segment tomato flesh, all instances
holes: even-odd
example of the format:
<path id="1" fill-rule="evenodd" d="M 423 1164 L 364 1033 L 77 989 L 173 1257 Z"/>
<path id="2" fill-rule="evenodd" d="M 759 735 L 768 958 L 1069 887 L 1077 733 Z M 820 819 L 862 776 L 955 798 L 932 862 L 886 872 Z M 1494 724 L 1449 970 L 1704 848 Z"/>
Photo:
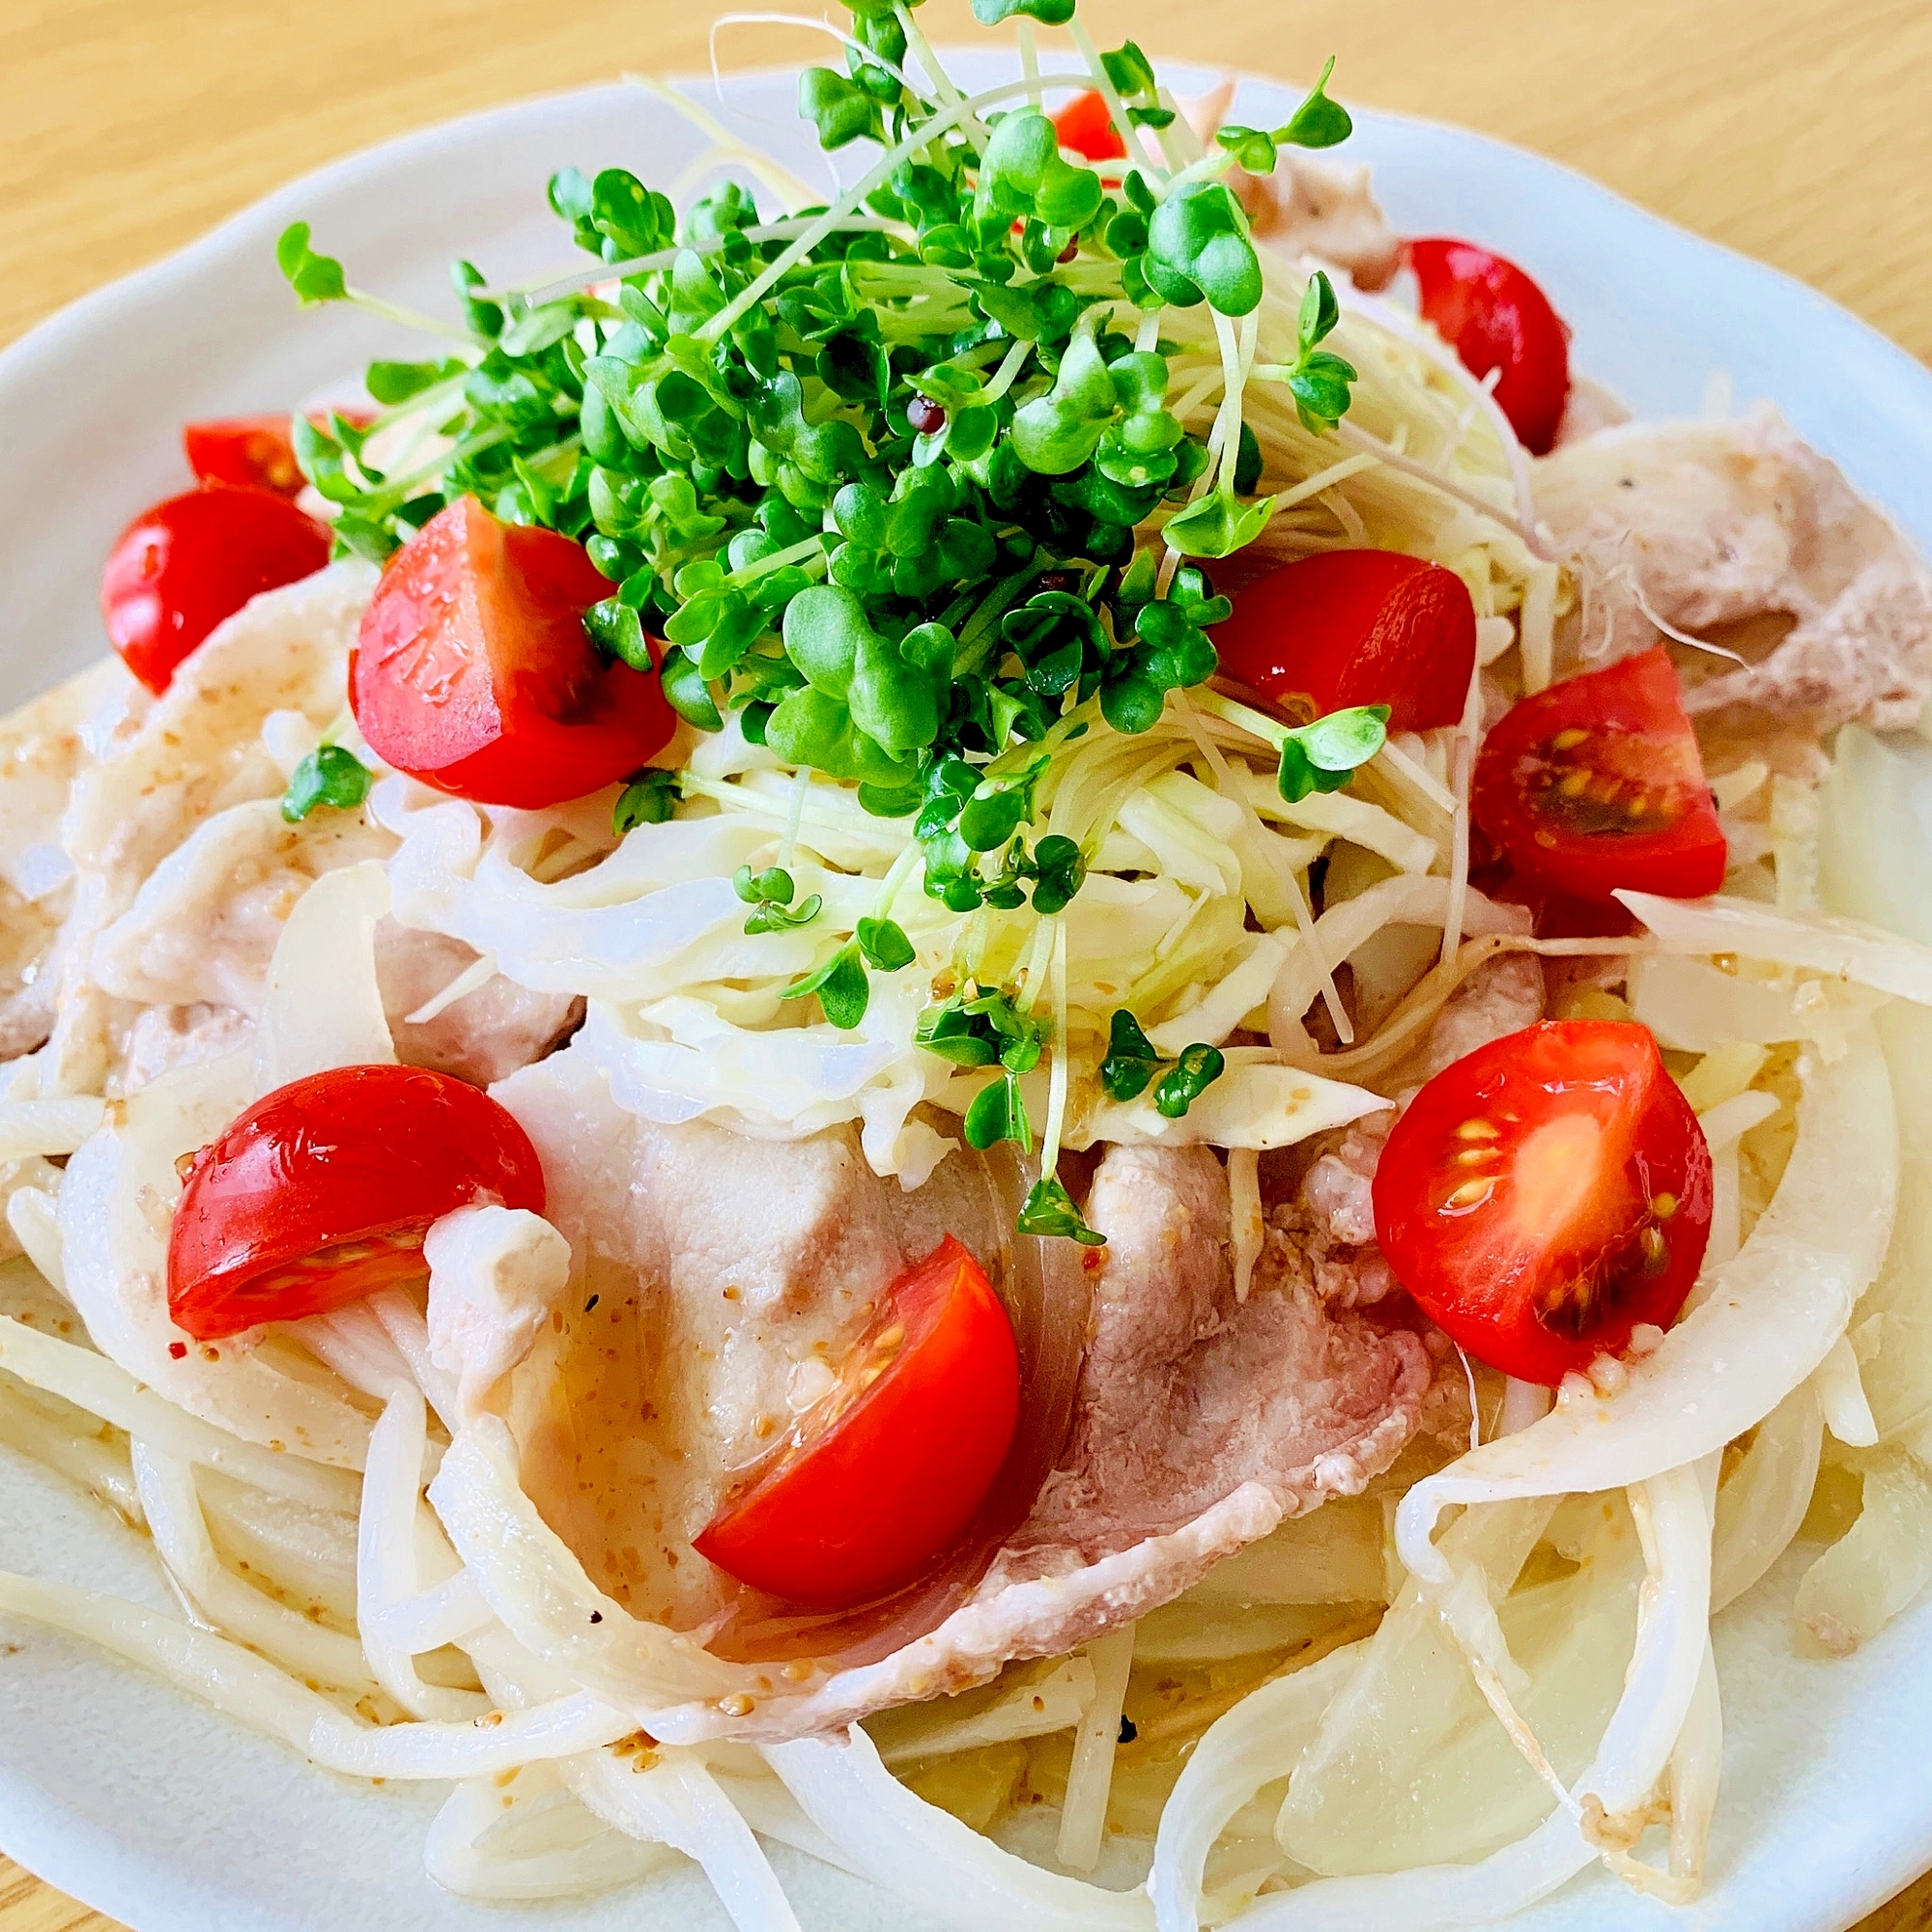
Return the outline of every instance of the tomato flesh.
<path id="1" fill-rule="evenodd" d="M 788 1440 L 742 1483 L 694 1543 L 698 1552 L 728 1574 L 773 1596 L 811 1608 L 850 1608 L 914 1579 L 965 1530 L 994 1484 L 1016 1431 L 1020 1383 L 1018 1352 L 1008 1314 L 974 1258 L 950 1235 L 935 1251 L 893 1283 L 832 1392 L 799 1419 Z"/>
<path id="2" fill-rule="evenodd" d="M 1290 563 L 1250 583 L 1235 597 L 1233 614 L 1210 632 L 1225 671 L 1302 722 L 1350 705 L 1388 704 L 1392 729 L 1417 730 L 1459 723 L 1463 714 L 1476 659 L 1476 618 L 1470 594 L 1460 577 L 1440 564 L 1378 549 L 1323 553 Z"/>
<path id="3" fill-rule="evenodd" d="M 1094 89 L 1077 96 L 1053 118 L 1059 145 L 1095 162 L 1126 157 L 1126 149 L 1103 97 Z"/>
<path id="4" fill-rule="evenodd" d="M 547 1197 L 535 1149 L 515 1118 L 480 1090 L 451 1076 L 414 1067 L 376 1065 L 335 1068 L 298 1080 L 262 1097 L 192 1159 L 171 1232 L 168 1261 L 168 1303 L 175 1324 L 199 1340 L 213 1340 L 270 1321 L 288 1321 L 348 1305 L 385 1286 L 424 1274 L 421 1246 L 431 1223 L 458 1207 L 485 1202 L 542 1212 Z"/>
<path id="5" fill-rule="evenodd" d="M 1519 874 L 1550 892 L 1587 903 L 1609 906 L 1618 888 L 1687 898 L 1717 892 L 1723 882 L 1727 848 L 1669 654 L 1662 647 L 1572 678 L 1518 703 L 1486 737 L 1473 773 L 1471 809 L 1477 824 L 1501 849 Z"/>
<path id="6" fill-rule="evenodd" d="M 437 787 L 480 802 L 533 810 L 574 799 L 632 775 L 670 738 L 676 722 L 657 679 L 599 653 L 582 627 L 583 612 L 613 590 L 576 541 L 552 530 L 500 524 L 471 497 L 444 508 L 390 560 L 364 615 L 350 668 L 351 706 L 371 748 L 388 763 Z"/>
<path id="7" fill-rule="evenodd" d="M 254 488 L 294 499 L 306 485 L 293 446 L 293 417 L 284 413 L 204 420 L 185 425 L 183 432 L 184 453 L 198 481 Z M 376 419 L 371 411 L 347 408 L 333 412 L 357 426 L 366 427 Z M 327 412 L 311 412 L 311 419 L 326 424 Z"/>
<path id="8" fill-rule="evenodd" d="M 1493 396 L 1524 446 L 1533 453 L 1546 454 L 1555 442 L 1569 392 L 1568 330 L 1541 288 L 1524 270 L 1503 257 L 1467 242 L 1443 237 L 1410 241 L 1406 253 L 1420 284 L 1420 308 L 1470 372 L 1481 380 L 1499 370 Z"/>
<path id="9" fill-rule="evenodd" d="M 259 593 L 309 576 L 328 561 L 330 539 L 327 530 L 285 499 L 264 491 L 214 484 L 156 503 L 132 522 L 118 539 L 103 568 L 99 604 L 110 639 L 133 674 L 156 695 L 166 689 L 178 666 L 214 628 Z"/>
<path id="10" fill-rule="evenodd" d="M 1695 1282 L 1707 1243 L 1712 1214 L 1711 1158 L 1703 1131 L 1644 1027 L 1623 1021 L 1544 1022 L 1477 1049 L 1425 1084 L 1390 1133 L 1372 1186 L 1378 1240 L 1396 1276 L 1430 1317 L 1466 1352 L 1518 1378 L 1553 1385 L 1602 1353 L 1625 1349 L 1638 1323 L 1671 1324 Z"/>

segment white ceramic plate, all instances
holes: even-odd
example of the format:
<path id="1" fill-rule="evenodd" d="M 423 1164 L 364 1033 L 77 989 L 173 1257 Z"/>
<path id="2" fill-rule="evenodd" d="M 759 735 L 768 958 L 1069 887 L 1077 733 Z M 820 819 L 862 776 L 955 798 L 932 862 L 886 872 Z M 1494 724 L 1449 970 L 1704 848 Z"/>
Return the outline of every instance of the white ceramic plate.
<path id="1" fill-rule="evenodd" d="M 351 312 L 298 314 L 271 262 L 275 235 L 299 216 L 361 285 L 448 314 L 446 262 L 468 255 L 497 279 L 544 274 L 572 254 L 542 195 L 554 167 L 622 165 L 668 186 L 703 144 L 654 99 L 615 85 L 506 108 L 391 143 L 297 183 L 171 259 L 85 298 L 0 355 L 0 702 L 8 707 L 103 651 L 94 597 L 100 558 L 133 511 L 182 485 L 177 428 L 186 418 L 288 407 L 400 343 Z M 543 1907 L 483 1907 L 444 1895 L 423 1875 L 420 1845 L 440 1790 L 371 1789 L 319 1772 L 128 1668 L 32 1626 L 0 1629 L 0 1845 L 58 1886 L 143 1932 L 534 1932 L 541 1927 L 692 1932 L 726 1924 L 695 1868 L 593 1900 Z M 1350 153 L 1375 162 L 1385 206 L 1405 233 L 1466 233 L 1529 265 L 1576 328 L 1575 360 L 1648 415 L 1697 413 L 1713 370 L 1728 371 L 1740 401 L 1765 395 L 1932 549 L 1932 373 L 1807 288 L 1655 219 L 1577 175 L 1489 140 L 1431 125 L 1363 114 Z M 1709 1893 L 1675 1922 L 1697 1932 L 1838 1932 L 1932 1861 L 1932 1793 L 1921 1769 L 1932 1719 L 1932 1604 L 1921 1604 L 1852 1661 L 1823 1663 L 1793 1657 L 1786 1617 L 1790 1564 L 1719 1626 L 1728 1761 Z M 0 1566 L 73 1579 L 172 1608 L 148 1547 L 36 1468 L 0 1451 Z M 813 1932 L 923 1932 L 926 1924 L 851 1880 L 780 1850 L 777 1861 Z M 1664 1932 L 1674 1916 L 1598 1876 L 1582 1880 L 1516 1923 L 1526 1932 Z M 719 114 L 816 180 L 825 166 L 795 123 L 791 76 L 760 73 L 727 80 Z M 1236 113 L 1249 125 L 1277 125 L 1293 105 L 1284 89 L 1254 81 Z M 952 71 L 979 85 L 1005 76 L 998 55 L 960 55 Z M 1174 72 L 1182 93 L 1216 76 Z"/>

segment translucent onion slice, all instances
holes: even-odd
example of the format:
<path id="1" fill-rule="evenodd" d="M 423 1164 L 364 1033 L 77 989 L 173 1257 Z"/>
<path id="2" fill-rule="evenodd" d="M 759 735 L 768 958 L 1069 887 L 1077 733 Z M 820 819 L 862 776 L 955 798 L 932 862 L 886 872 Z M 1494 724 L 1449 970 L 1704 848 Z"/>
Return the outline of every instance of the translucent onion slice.
<path id="1" fill-rule="evenodd" d="M 854 1726 L 842 1743 L 804 1740 L 761 1747 L 763 1756 L 814 1826 L 838 1846 L 841 1861 L 908 1903 L 965 1932 L 985 1932 L 988 1927 L 1025 1927 L 1027 1932 L 1153 1932 L 1153 1909 L 1146 1892 L 1116 1893 L 1040 1868 L 999 1848 L 954 1818 L 921 1800 L 888 1772 L 865 1732 Z"/>

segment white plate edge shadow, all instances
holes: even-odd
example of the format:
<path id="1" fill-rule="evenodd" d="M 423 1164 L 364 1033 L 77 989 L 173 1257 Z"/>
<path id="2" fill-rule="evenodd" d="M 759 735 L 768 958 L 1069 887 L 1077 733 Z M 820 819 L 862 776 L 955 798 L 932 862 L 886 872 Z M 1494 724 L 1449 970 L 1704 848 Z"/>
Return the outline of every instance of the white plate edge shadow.
<path id="1" fill-rule="evenodd" d="M 1920 539 L 1932 544 L 1932 487 L 1919 453 L 1932 448 L 1932 374 L 1866 325 L 1791 277 L 1678 229 L 1566 167 L 1485 137 L 1417 120 L 1362 112 L 1356 150 L 1372 157 L 1398 226 L 1477 183 L 1500 190 L 1482 202 L 1457 201 L 1463 227 L 1530 261 L 1578 325 L 1577 366 L 1625 387 L 1650 413 L 1694 411 L 1712 360 L 1740 369 L 1740 394 L 1776 393 L 1798 427 L 1837 458 Z M 1922 1603 L 1854 1661 L 1824 1666 L 1778 1660 L 1781 1620 L 1768 1598 L 1728 1622 L 1725 1650 L 1747 1690 L 1803 1719 L 1756 1738 L 1779 1762 L 1760 1772 L 1789 1810 L 1814 1804 L 1834 1858 L 1741 1839 L 1738 1793 L 1719 1817 L 1718 1889 L 1682 1918 L 1596 1880 L 1512 1922 L 1572 1929 L 1645 1925 L 1829 1932 L 1883 1899 L 1932 1858 L 1932 1801 L 1911 1802 L 1913 1748 L 1932 1722 L 1932 1665 L 1907 1668 L 1915 1638 L 1932 1632 L 1932 1606 Z M 70 373 L 78 349 L 101 347 L 149 310 L 224 270 L 253 273 L 285 222 L 483 139 L 642 101 L 635 90 L 612 84 L 530 99 L 422 129 L 334 162 L 269 195 L 177 252 L 84 297 L 0 353 L 0 450 L 16 441 L 12 401 Z M 0 1743 L 0 1842 L 62 1889 L 150 1932 L 271 1932 L 339 1920 L 270 1916 L 241 1820 L 215 1820 L 201 1866 L 136 1844 L 127 1806 L 63 1804 Z M 70 1660 L 58 1676 L 102 1738 L 181 1742 L 234 1765 L 240 1790 L 274 1789 L 305 1823 L 355 1818 L 360 1843 L 415 1851 L 426 1804 L 359 1790 L 320 1774 L 127 1668 L 53 1642 L 32 1648 Z M 655 1882 L 660 1897 L 613 1894 L 586 1905 L 482 1908 L 434 1891 L 416 1868 L 407 1900 L 389 1900 L 387 1926 L 515 1925 L 719 1922 L 694 1874 Z M 133 1539 L 73 1517 L 70 1492 L 8 1457 L 0 1466 L 0 1525 L 43 1548 L 77 1542 L 87 1548 L 89 1579 L 167 1602 Z M 1757 339 L 1661 360 L 1660 347 L 1705 331 L 1662 331 L 1652 305 L 1631 310 L 1591 277 L 1629 252 L 1644 264 L 1639 283 L 1719 288 Z M 154 483 L 181 418 L 171 407 L 129 436 L 121 495 L 105 507 L 106 538 Z M 78 597 L 57 596 L 59 644 L 31 653 L 32 686 L 100 649 L 96 629 L 67 621 L 93 602 L 91 575 Z M 858 1926 L 851 1883 L 798 1861 L 808 1923 Z M 1834 348 L 1836 379 L 1828 393 L 1787 345 Z M 727 75 L 740 99 L 759 99 L 788 69 Z M 33 648 L 5 618 L 0 673 Z M 0 1703 L 34 1707 L 11 1669 L 0 1667 Z M 989 72 L 1007 64 L 980 49 L 956 55 L 959 68 Z M 132 1779 L 136 1792 L 167 1770 L 164 1749 Z M 1553 200 L 1573 205 L 1569 220 L 1537 222 L 1536 211 Z M 270 327 L 322 329 L 288 310 Z M 446 251 L 432 237 L 424 253 L 439 273 Z"/>

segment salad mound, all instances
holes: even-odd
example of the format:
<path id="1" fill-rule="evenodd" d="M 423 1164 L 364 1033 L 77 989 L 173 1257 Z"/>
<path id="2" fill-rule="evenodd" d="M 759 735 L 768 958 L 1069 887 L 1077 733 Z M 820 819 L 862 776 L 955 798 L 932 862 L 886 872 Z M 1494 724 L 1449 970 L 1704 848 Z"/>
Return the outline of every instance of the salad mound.
<path id="1" fill-rule="evenodd" d="M 1922 1167 L 1932 949 L 1918 723 L 1932 686 L 1932 575 L 1891 525 L 1766 406 L 1705 424 L 1639 424 L 1570 364 L 1568 328 L 1530 270 L 1473 242 L 1390 230 L 1323 73 L 1276 127 L 1233 123 L 1236 91 L 1177 101 L 1136 45 L 1099 50 L 1065 0 L 985 0 L 1018 36 L 1017 78 L 964 96 L 904 5 L 863 5 L 798 94 L 821 148 L 864 156 L 831 200 L 668 87 L 639 94 L 709 142 L 683 203 L 617 167 L 550 179 L 577 268 L 519 289 L 458 263 L 453 323 L 362 292 L 304 222 L 277 249 L 293 293 L 431 339 L 320 405 L 186 428 L 195 484 L 129 524 L 101 580 L 111 660 L 0 724 L 0 1435 L 147 1531 L 192 1621 L 1 1573 L 0 1611 L 86 1635 L 351 1776 L 448 1780 L 428 1869 L 476 1898 L 568 1897 L 696 1858 L 741 1928 L 798 1925 L 765 1843 L 792 1845 L 959 1926 L 1464 1926 L 1506 1917 L 1593 1865 L 1675 1903 L 1698 1894 L 1724 1761 L 1713 1619 L 1797 1547 L 1794 1643 L 1843 1654 L 1932 1578 L 1918 1431 L 1928 1400 Z"/>

